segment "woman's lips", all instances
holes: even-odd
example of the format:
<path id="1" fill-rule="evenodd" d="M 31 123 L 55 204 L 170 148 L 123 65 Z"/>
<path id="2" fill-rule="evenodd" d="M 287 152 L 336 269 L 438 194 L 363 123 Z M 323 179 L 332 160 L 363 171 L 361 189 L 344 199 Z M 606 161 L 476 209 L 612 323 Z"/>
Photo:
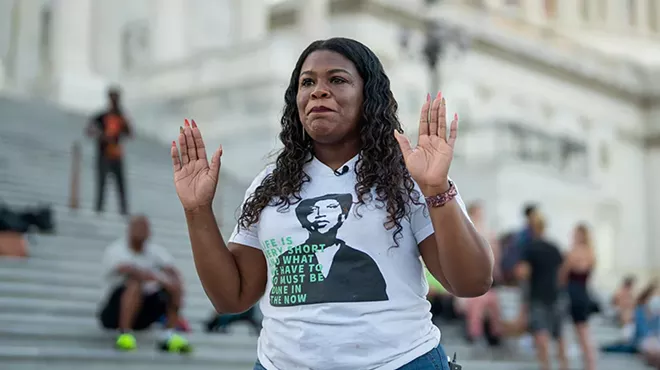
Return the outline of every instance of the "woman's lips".
<path id="1" fill-rule="evenodd" d="M 324 106 L 316 106 L 318 107 L 313 107 L 310 111 L 310 113 L 323 113 L 332 112 L 334 111 L 329 108 Z"/>

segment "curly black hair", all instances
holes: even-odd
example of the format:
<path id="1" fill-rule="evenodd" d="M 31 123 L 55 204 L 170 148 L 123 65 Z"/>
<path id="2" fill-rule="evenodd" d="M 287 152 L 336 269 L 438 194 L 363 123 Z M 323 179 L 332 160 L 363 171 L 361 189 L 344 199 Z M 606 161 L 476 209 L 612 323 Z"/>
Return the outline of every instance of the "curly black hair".
<path id="1" fill-rule="evenodd" d="M 292 73 L 289 85 L 285 93 L 285 104 L 281 122 L 282 129 L 278 138 L 285 145 L 277 156 L 274 169 L 245 201 L 238 221 L 239 227 L 246 228 L 258 222 L 262 210 L 268 206 L 277 206 L 279 211 L 285 211 L 292 205 L 301 201 L 300 192 L 303 184 L 310 181 L 310 177 L 303 171 L 304 165 L 312 160 L 314 154 L 311 138 L 303 133 L 304 128 L 300 121 L 296 101 L 301 68 L 308 56 L 315 51 L 326 50 L 341 54 L 353 63 L 364 82 L 363 94 L 364 99 L 360 129 L 362 147 L 359 158 L 355 166 L 357 182 L 355 186 L 357 199 L 356 215 L 360 216 L 357 208 L 372 200 L 372 190 L 375 190 L 377 205 L 387 209 L 388 217 L 384 225 L 387 230 L 394 228 L 394 242 L 397 246 L 403 229 L 401 222 L 410 212 L 410 200 L 415 204 L 423 204 L 419 201 L 420 195 L 406 167 L 398 144 L 394 136 L 394 130 L 403 131 L 397 116 L 398 105 L 390 88 L 390 82 L 379 59 L 369 48 L 357 41 L 345 38 L 332 38 L 313 42 L 307 47 L 300 56 Z"/>

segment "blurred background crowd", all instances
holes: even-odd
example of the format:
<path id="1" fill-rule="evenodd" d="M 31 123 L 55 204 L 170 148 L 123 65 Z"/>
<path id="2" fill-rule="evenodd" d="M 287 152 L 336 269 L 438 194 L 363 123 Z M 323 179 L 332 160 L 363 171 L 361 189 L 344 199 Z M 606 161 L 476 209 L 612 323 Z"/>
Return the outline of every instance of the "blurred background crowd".
<path id="1" fill-rule="evenodd" d="M 416 137 L 417 118 L 426 94 L 442 91 L 449 108 L 461 117 L 460 134 L 450 176 L 458 184 L 472 219 L 494 248 L 497 264 L 494 288 L 481 298 L 462 299 L 451 296 L 429 275 L 429 299 L 447 351 L 456 352 L 465 369 L 546 369 L 549 362 L 576 369 L 660 368 L 660 230 L 660 33 L 660 0 L 0 0 L 0 367 L 10 369 L 130 369 L 249 369 L 254 362 L 260 319 L 258 306 L 240 315 L 224 315 L 213 310 L 195 274 L 185 222 L 172 182 L 169 148 L 185 118 L 192 117 L 203 128 L 208 148 L 223 144 L 224 152 L 220 183 L 214 207 L 224 235 L 231 232 L 244 191 L 279 146 L 277 137 L 284 93 L 297 56 L 310 41 L 336 36 L 356 38 L 377 53 L 389 76 L 407 135 Z M 118 269 L 155 283 L 152 290 L 112 290 Z M 113 343 L 115 331 L 144 329 L 137 340 Z M 177 297 L 176 302 L 162 303 L 161 292 Z"/>

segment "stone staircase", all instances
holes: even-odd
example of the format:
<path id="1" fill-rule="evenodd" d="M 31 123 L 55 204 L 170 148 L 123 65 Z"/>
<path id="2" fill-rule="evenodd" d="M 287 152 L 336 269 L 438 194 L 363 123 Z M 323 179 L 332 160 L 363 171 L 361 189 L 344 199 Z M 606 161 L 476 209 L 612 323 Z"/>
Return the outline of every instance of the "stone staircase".
<path id="1" fill-rule="evenodd" d="M 194 268 L 183 216 L 172 183 L 167 146 L 139 137 L 127 145 L 127 178 L 131 210 L 149 215 L 154 239 L 172 253 L 186 281 L 187 296 L 184 314 L 195 330 L 189 337 L 196 350 L 192 355 L 186 357 L 159 353 L 153 348 L 159 330 L 138 334 L 139 348 L 135 353 L 119 353 L 112 349 L 113 334 L 99 329 L 95 316 L 100 294 L 101 281 L 98 273 L 102 254 L 106 246 L 125 232 L 127 220 L 117 215 L 117 203 L 113 184 L 108 187 L 106 214 L 98 215 L 91 211 L 93 198 L 92 145 L 84 145 L 81 181 L 81 209 L 73 211 L 67 208 L 72 141 L 80 139 L 85 118 L 57 110 L 42 103 L 0 99 L 0 200 L 15 206 L 26 206 L 41 202 L 54 205 L 57 229 L 55 235 L 30 235 L 30 258 L 25 260 L 0 259 L 0 368 L 11 370 L 108 370 L 123 367 L 134 370 L 190 369 L 250 370 L 256 358 L 256 339 L 244 325 L 235 325 L 226 336 L 201 332 L 201 322 L 210 316 L 213 309 L 202 289 Z M 533 355 L 514 349 L 492 352 L 480 347 L 465 344 L 459 327 L 442 325 L 444 343 L 449 353 L 457 352 L 466 370 L 495 369 L 535 369 Z M 225 221 L 221 227 L 226 236 L 233 226 L 235 211 L 242 198 L 246 184 L 233 180 L 230 174 L 223 173 L 219 192 L 223 197 L 215 212 Z M 599 369 L 644 368 L 635 361 L 631 366 L 623 357 L 601 357 Z M 614 340 L 617 331 L 604 325 L 594 324 L 594 332 L 600 343 Z M 515 315 L 516 293 L 503 295 L 504 310 Z M 579 369 L 579 359 L 574 349 L 571 353 L 574 368 Z"/>

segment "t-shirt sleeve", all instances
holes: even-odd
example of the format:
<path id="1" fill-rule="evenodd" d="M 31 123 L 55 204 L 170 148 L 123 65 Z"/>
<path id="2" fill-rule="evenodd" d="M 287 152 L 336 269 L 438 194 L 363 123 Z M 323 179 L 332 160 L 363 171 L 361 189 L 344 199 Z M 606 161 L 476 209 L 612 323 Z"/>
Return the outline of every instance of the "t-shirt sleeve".
<path id="1" fill-rule="evenodd" d="M 417 243 L 418 244 L 434 233 L 434 230 L 427 205 L 419 187 L 416 183 L 415 188 L 420 194 L 420 200 L 422 204 L 413 204 L 412 206 L 411 225 L 414 237 Z M 466 207 L 457 189 L 457 195 L 455 198 L 465 216 L 469 219 Z"/>
<path id="2" fill-rule="evenodd" d="M 120 248 L 116 242 L 110 246 L 105 250 L 102 261 L 102 270 L 104 276 L 109 276 L 116 273 L 116 269 L 122 265 L 132 263 L 131 257 L 128 252 L 126 248 Z"/>
<path id="3" fill-rule="evenodd" d="M 261 249 L 261 247 L 258 235 L 258 222 L 251 225 L 247 228 L 244 228 L 237 224 L 234 229 L 229 239 L 229 243 L 234 243 L 244 245 L 258 249 Z M 254 192 L 266 176 L 272 172 L 273 166 L 268 166 L 256 177 L 246 191 L 241 207 L 241 210 L 246 201 Z"/>
<path id="4" fill-rule="evenodd" d="M 154 256 L 157 260 L 158 265 L 162 268 L 169 267 L 174 267 L 174 259 L 167 249 L 159 245 L 152 245 Z"/>

